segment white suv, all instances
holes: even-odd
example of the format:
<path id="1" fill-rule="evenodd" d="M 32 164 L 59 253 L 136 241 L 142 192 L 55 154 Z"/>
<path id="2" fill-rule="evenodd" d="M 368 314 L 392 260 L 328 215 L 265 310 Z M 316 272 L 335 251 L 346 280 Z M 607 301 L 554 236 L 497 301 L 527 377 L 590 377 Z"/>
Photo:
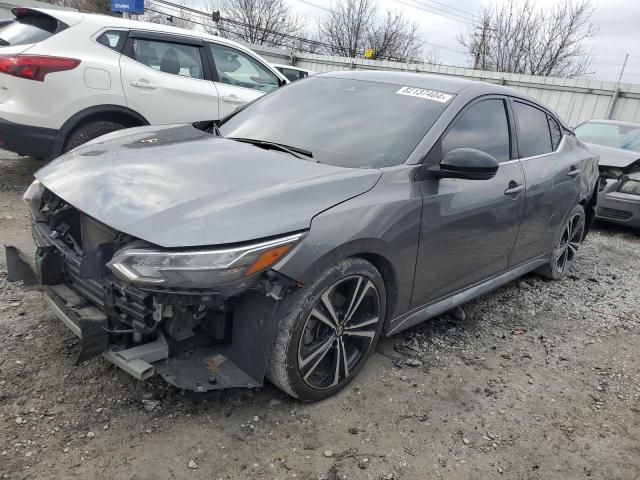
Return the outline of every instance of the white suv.
<path id="1" fill-rule="evenodd" d="M 0 148 L 42 159 L 51 159 L 89 140 L 118 129 L 149 124 L 184 123 L 219 119 L 244 104 L 287 83 L 287 79 L 257 54 L 234 42 L 207 34 L 166 26 L 100 15 L 35 8 L 16 8 L 12 10 L 15 20 L 0 26 Z"/>

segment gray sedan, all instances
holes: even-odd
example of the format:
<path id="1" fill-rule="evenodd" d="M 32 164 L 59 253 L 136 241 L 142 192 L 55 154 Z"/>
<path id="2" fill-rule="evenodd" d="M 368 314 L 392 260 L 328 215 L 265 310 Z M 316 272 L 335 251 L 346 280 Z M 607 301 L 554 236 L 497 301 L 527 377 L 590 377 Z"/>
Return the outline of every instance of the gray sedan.
<path id="1" fill-rule="evenodd" d="M 582 124 L 575 129 L 575 134 L 581 141 L 585 142 L 590 150 L 599 155 L 599 165 L 601 176 L 598 205 L 597 218 L 606 221 L 636 228 L 640 228 L 640 123 L 610 120 L 592 120 Z"/>
<path id="2" fill-rule="evenodd" d="M 554 113 L 536 100 L 499 86 L 420 74 L 376 72 L 344 72 L 318 75 L 274 91 L 219 122 L 137 128 L 110 134 L 79 147 L 41 169 L 24 197 L 30 205 L 37 251 L 35 265 L 14 247 L 7 247 L 8 278 L 38 284 L 55 313 L 81 340 L 78 362 L 100 354 L 141 380 L 156 373 L 175 386 L 196 391 L 262 385 L 265 377 L 293 396 L 308 402 L 326 398 L 347 385 L 360 371 L 381 335 L 392 335 L 535 270 L 553 280 L 567 274 L 596 214 L 598 162 Z"/>

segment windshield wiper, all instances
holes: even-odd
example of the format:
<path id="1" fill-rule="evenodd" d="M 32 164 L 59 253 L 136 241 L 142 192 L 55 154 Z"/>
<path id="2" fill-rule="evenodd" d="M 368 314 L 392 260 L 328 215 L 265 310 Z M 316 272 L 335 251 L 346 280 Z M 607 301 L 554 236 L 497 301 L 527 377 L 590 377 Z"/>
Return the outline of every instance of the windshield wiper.
<path id="1" fill-rule="evenodd" d="M 226 137 L 239 142 L 248 143 L 264 149 L 270 149 L 279 150 L 283 152 L 288 153 L 298 158 L 303 159 L 304 157 L 313 158 L 313 153 L 310 151 L 296 147 L 289 146 L 273 142 L 265 141 L 256 139 L 242 138 Z"/>
<path id="2" fill-rule="evenodd" d="M 0 38 L 0 45 L 4 46 L 11 45 L 7 40 Z"/>

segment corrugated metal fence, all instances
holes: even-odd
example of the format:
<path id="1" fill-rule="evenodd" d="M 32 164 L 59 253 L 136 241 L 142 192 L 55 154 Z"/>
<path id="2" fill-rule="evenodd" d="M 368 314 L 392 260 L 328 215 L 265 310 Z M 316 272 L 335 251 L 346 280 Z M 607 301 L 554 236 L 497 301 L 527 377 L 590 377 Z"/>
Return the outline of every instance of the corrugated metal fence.
<path id="1" fill-rule="evenodd" d="M 611 118 L 616 119 L 640 122 L 640 84 L 621 83 L 618 91 L 616 83 L 593 80 L 558 78 L 484 71 L 455 67 L 348 58 L 287 51 L 275 48 L 255 45 L 246 45 L 272 63 L 289 64 L 319 72 L 355 69 L 395 70 L 447 75 L 502 84 L 525 92 L 529 95 L 540 100 L 553 109 L 571 126 L 575 126 L 584 121 L 594 118 L 606 118 L 613 98 L 616 97 L 613 112 Z"/>

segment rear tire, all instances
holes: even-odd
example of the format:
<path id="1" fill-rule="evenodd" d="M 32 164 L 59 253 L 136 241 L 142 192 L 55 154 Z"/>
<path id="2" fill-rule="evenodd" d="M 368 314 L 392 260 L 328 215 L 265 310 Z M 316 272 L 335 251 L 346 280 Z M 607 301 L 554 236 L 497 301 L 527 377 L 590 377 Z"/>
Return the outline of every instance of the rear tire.
<path id="1" fill-rule="evenodd" d="M 581 205 L 577 205 L 570 212 L 556 236 L 555 247 L 550 256 L 548 264 L 542 266 L 536 272 L 540 275 L 551 280 L 557 280 L 565 276 L 569 272 L 577 254 L 578 249 L 585 236 L 586 226 L 586 218 L 584 209 Z"/>
<path id="2" fill-rule="evenodd" d="M 67 138 L 62 152 L 65 153 L 74 148 L 105 134 L 122 129 L 127 128 L 125 125 L 114 121 L 106 120 L 97 120 L 93 121 L 90 121 L 77 127 Z"/>
<path id="3" fill-rule="evenodd" d="M 275 344 L 270 357 L 266 375 L 271 382 L 290 395 L 301 400 L 311 402 L 330 397 L 343 388 L 357 375 L 373 350 L 379 338 L 384 320 L 386 305 L 385 286 L 379 271 L 370 263 L 360 258 L 352 257 L 341 261 L 321 273 L 314 282 L 307 285 L 287 299 Z"/>

